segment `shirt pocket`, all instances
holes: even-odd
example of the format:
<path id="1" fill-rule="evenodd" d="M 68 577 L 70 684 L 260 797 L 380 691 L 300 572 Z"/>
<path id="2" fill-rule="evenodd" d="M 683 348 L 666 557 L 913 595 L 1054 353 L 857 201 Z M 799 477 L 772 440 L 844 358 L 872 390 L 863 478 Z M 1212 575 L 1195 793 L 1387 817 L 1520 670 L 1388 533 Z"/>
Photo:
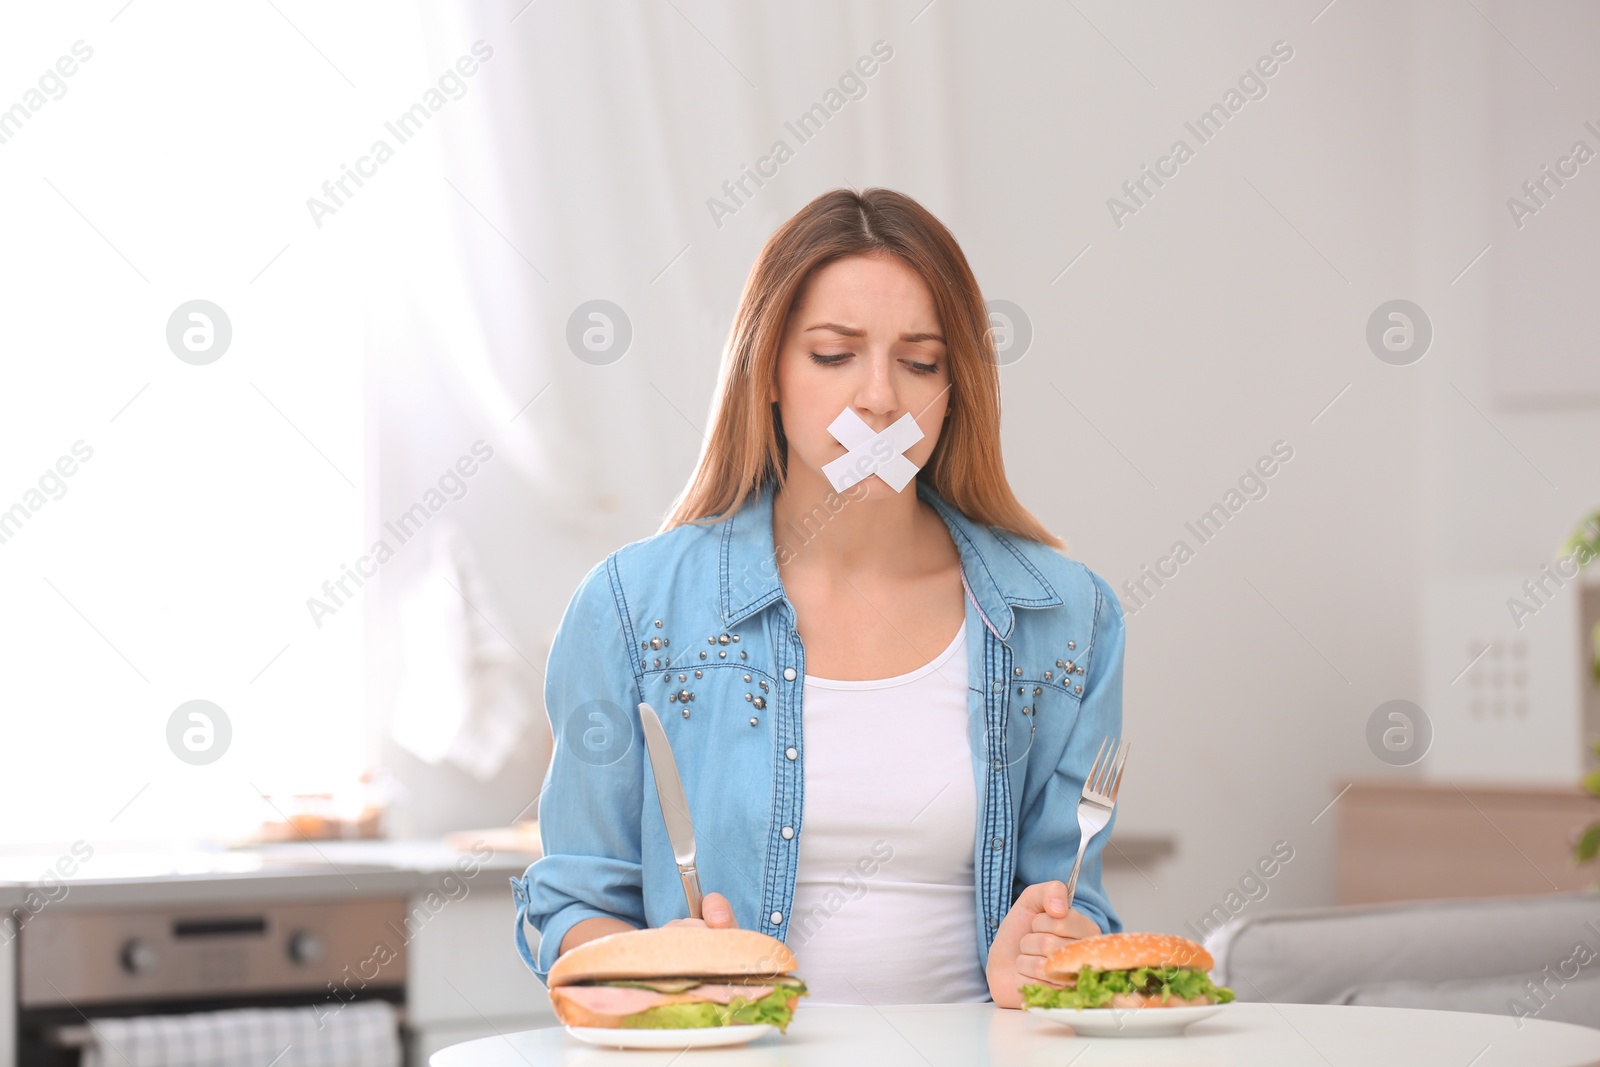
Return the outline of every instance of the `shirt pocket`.
<path id="1" fill-rule="evenodd" d="M 1024 764 L 1042 755 L 1051 760 L 1058 756 L 1076 723 L 1081 704 L 1081 675 L 1076 674 L 1076 663 L 1067 668 L 1064 664 L 1035 672 L 1036 677 L 1012 677 L 1007 694 L 1009 712 L 1007 719 L 1007 761 L 1012 765 Z"/>

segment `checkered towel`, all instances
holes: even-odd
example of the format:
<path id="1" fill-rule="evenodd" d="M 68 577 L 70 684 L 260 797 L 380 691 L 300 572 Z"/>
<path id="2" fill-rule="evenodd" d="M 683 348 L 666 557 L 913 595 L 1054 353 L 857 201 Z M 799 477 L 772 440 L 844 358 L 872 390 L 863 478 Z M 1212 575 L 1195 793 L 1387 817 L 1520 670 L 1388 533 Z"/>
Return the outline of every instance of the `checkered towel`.
<path id="1" fill-rule="evenodd" d="M 180 1015 L 95 1019 L 89 1024 L 94 1038 L 84 1051 L 82 1067 L 400 1067 L 401 1052 L 394 1006 L 380 1000 L 287 1009 L 240 1009 Z"/>

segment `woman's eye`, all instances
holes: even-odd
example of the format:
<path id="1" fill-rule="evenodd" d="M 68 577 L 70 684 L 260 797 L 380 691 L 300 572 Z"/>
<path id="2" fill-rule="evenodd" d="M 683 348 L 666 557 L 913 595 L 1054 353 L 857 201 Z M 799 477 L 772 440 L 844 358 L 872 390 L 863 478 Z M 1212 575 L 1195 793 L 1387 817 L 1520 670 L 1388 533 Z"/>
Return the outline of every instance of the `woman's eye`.
<path id="1" fill-rule="evenodd" d="M 920 374 L 930 374 L 935 373 L 938 369 L 937 363 L 924 363 L 913 361 L 906 361 L 906 366 Z"/>
<path id="2" fill-rule="evenodd" d="M 811 357 L 814 363 L 825 366 L 836 365 L 851 357 L 852 353 L 828 354 L 818 353 L 812 352 Z"/>

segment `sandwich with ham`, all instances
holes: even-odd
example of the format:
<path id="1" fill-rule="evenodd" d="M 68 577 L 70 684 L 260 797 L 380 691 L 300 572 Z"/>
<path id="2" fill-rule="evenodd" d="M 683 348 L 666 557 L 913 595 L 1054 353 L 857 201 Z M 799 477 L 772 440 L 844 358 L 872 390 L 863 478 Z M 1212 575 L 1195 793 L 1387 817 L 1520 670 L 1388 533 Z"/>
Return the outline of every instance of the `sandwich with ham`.
<path id="1" fill-rule="evenodd" d="M 1025 984 L 1021 989 L 1023 1008 L 1119 1009 L 1176 1007 L 1228 1003 L 1235 998 L 1232 990 L 1214 985 L 1208 973 L 1215 960 L 1201 945 L 1181 937 L 1162 934 L 1116 933 L 1077 940 L 1053 952 L 1046 961 L 1045 978 L 1062 984 L 1060 988 L 1040 983 Z"/>
<path id="2" fill-rule="evenodd" d="M 808 994 L 804 982 L 790 973 L 798 966 L 794 956 L 782 942 L 758 931 L 693 927 L 666 927 L 617 933 L 580 944 L 559 957 L 550 969 L 547 985 L 552 1008 L 563 1025 L 579 1027 L 671 1029 L 770 1024 L 785 1032 L 800 997 Z"/>

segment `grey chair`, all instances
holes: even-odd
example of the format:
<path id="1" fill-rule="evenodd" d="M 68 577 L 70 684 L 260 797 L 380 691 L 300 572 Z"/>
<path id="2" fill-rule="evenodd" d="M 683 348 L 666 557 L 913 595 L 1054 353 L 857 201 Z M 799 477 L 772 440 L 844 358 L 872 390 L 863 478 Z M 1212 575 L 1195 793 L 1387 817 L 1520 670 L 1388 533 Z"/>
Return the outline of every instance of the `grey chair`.
<path id="1" fill-rule="evenodd" d="M 1237 918 L 1205 940 L 1216 961 L 1214 979 L 1233 988 L 1241 1001 L 1353 1004 L 1480 1012 L 1568 1022 L 1600 1028 L 1600 892 L 1587 892 L 1481 899 L 1458 899 L 1281 911 Z"/>

